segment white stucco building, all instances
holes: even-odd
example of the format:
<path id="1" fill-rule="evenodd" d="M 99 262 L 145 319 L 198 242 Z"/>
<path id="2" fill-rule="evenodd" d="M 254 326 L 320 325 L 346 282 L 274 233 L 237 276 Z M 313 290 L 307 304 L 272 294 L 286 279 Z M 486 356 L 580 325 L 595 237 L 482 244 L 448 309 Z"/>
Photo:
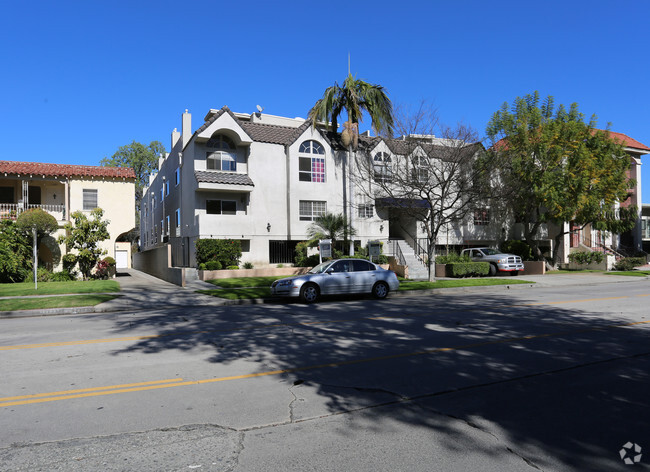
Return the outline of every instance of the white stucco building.
<path id="1" fill-rule="evenodd" d="M 424 234 L 415 222 L 399 221 L 389 207 L 381 207 L 367 195 L 352 190 L 347 174 L 346 153 L 335 135 L 300 118 L 294 119 L 259 113 L 247 114 L 235 113 L 224 107 L 209 111 L 198 129 L 192 131 L 191 114 L 186 111 L 182 117 L 182 130 L 172 132 L 171 151 L 160 159 L 158 172 L 151 176 L 149 186 L 144 189 L 141 218 L 141 250 L 146 251 L 168 243 L 172 246 L 172 265 L 179 267 L 196 267 L 195 242 L 198 238 L 238 239 L 242 242 L 243 253 L 241 263 L 250 262 L 256 267 L 293 263 L 295 243 L 308 240 L 308 227 L 316 217 L 326 212 L 337 214 L 349 211 L 352 215 L 355 240 L 363 246 L 370 240 L 408 239 L 411 244 Z M 465 244 L 476 241 L 468 232 L 476 228 L 470 221 L 471 228 L 449 230 L 444 236 L 449 244 Z M 367 152 L 377 152 L 387 146 L 383 139 L 366 137 L 361 138 Z M 478 234 L 485 233 L 488 222 L 481 221 Z M 384 245 L 385 252 L 391 253 L 390 245 Z"/>

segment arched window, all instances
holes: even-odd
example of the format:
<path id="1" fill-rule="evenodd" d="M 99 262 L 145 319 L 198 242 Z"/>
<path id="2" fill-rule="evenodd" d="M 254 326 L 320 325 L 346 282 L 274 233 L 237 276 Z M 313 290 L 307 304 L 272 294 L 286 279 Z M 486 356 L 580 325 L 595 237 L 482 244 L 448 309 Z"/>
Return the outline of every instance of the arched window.
<path id="1" fill-rule="evenodd" d="M 373 161 L 374 176 L 375 182 L 381 183 L 385 183 L 390 181 L 392 177 L 392 160 L 389 154 L 385 152 L 379 152 L 375 154 Z"/>
<path id="2" fill-rule="evenodd" d="M 302 143 L 299 148 L 299 180 L 309 182 L 325 182 L 325 148 L 318 142 L 313 140 L 309 140 Z"/>
<path id="3" fill-rule="evenodd" d="M 232 140 L 226 136 L 222 135 L 215 135 L 206 144 L 208 151 L 206 154 L 206 169 L 211 170 L 226 171 L 235 172 L 237 159 L 236 157 L 235 146 Z"/>

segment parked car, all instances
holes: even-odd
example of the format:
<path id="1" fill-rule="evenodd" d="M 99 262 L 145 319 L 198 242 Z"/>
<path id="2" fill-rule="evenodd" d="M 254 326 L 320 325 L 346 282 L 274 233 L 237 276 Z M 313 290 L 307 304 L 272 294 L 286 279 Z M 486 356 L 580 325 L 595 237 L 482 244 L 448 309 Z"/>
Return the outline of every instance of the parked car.
<path id="1" fill-rule="evenodd" d="M 489 275 L 494 276 L 498 271 L 503 272 L 508 272 L 516 276 L 519 272 L 524 270 L 524 265 L 520 257 L 513 254 L 502 253 L 495 249 L 486 247 L 477 248 L 465 249 L 461 252 L 461 256 L 467 253 L 473 262 L 490 262 L 490 270 Z"/>
<path id="2" fill-rule="evenodd" d="M 365 293 L 371 294 L 375 297 L 381 299 L 385 298 L 391 290 L 398 290 L 399 283 L 394 272 L 382 268 L 375 264 L 363 259 L 338 259 L 324 262 L 314 267 L 305 275 L 290 277 L 274 281 L 271 287 L 271 295 L 281 297 L 299 297 L 304 303 L 313 303 L 322 295 Z"/>

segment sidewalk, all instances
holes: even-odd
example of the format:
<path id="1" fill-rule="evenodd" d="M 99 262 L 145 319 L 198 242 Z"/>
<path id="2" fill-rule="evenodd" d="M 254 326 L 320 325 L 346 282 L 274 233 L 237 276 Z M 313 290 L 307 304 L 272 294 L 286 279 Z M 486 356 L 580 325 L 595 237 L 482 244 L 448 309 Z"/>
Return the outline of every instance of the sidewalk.
<path id="1" fill-rule="evenodd" d="M 0 312 L 0 318 L 6 318 L 88 313 L 104 313 L 124 311 L 137 311 L 157 308 L 223 306 L 228 305 L 265 303 L 263 299 L 245 300 L 226 300 L 198 293 L 195 290 L 214 289 L 214 285 L 201 281 L 193 281 L 183 288 L 134 269 L 122 269 L 115 280 L 120 284 L 121 291 L 116 299 L 90 307 L 60 308 L 6 312 Z M 556 274 L 535 275 L 512 277 L 513 280 L 523 280 L 533 282 L 533 284 L 502 285 L 393 292 L 390 297 L 403 297 L 432 294 L 476 293 L 493 290 L 531 289 L 549 287 L 585 286 L 609 283 L 627 283 L 641 281 L 650 281 L 650 278 L 609 275 L 598 273 L 560 273 Z"/>

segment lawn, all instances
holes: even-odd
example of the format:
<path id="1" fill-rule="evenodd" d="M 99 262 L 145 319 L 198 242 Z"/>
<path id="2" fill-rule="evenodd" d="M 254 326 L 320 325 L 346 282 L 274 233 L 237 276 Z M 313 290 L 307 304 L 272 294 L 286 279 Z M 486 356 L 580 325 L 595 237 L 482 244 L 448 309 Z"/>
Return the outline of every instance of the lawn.
<path id="1" fill-rule="evenodd" d="M 650 275 L 650 271 L 646 270 L 632 270 L 630 271 L 616 271 L 606 272 L 606 274 L 610 275 L 614 275 L 631 276 L 642 277 Z"/>
<path id="2" fill-rule="evenodd" d="M 199 290 L 200 293 L 231 300 L 246 299 L 266 298 L 270 297 L 270 285 L 278 277 L 251 277 L 247 278 L 234 278 L 211 280 L 209 282 L 223 288 L 211 290 Z M 420 281 L 400 280 L 400 284 L 399 291 L 416 290 L 425 290 L 446 288 L 501 285 L 527 284 L 534 283 L 529 281 L 518 279 L 478 278 L 467 278 L 469 279 L 439 280 L 434 282 Z"/>
<path id="3" fill-rule="evenodd" d="M 8 299 L 0 300 L 0 311 L 32 310 L 37 309 L 62 308 L 86 306 L 93 306 L 113 299 L 117 297 L 116 295 L 98 294 L 89 294 L 85 295 L 77 295 L 53 297 L 37 297 Z"/>
<path id="4" fill-rule="evenodd" d="M 49 282 L 38 282 L 38 290 L 34 290 L 34 282 L 0 284 L 0 297 L 17 296 L 44 295 L 72 294 L 93 293 L 104 293 L 119 292 L 120 288 L 119 283 L 113 280 L 92 280 L 88 281 Z"/>

